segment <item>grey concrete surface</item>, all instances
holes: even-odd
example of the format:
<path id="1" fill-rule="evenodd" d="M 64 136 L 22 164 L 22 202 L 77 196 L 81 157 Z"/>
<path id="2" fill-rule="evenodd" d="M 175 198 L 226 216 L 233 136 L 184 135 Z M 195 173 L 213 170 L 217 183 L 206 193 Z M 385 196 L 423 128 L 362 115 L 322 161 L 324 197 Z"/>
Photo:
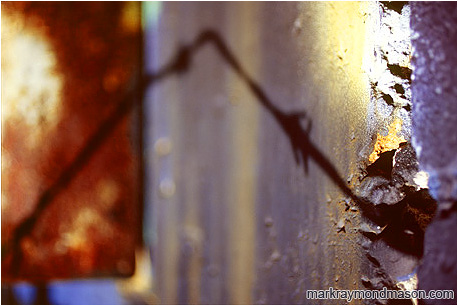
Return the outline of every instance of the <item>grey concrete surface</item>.
<path id="1" fill-rule="evenodd" d="M 457 123 L 456 118 L 457 111 L 456 88 L 457 79 L 456 70 L 457 61 L 456 54 L 457 35 L 456 14 L 457 2 L 411 2 L 412 8 L 411 26 L 412 30 L 413 66 L 412 96 L 413 100 L 413 143 L 419 157 L 420 167 L 427 171 L 430 176 L 429 185 L 431 194 L 438 200 L 439 207 L 434 220 L 431 225 L 427 228 L 425 238 L 425 254 L 418 272 L 419 282 L 419 289 L 452 289 L 455 293 L 455 299 L 451 301 L 443 299 L 433 299 L 424 301 L 431 304 L 456 303 L 456 282 L 457 277 L 456 252 L 457 227 L 456 218 L 456 179 L 457 175 L 456 152 L 457 143 L 456 134 Z"/>

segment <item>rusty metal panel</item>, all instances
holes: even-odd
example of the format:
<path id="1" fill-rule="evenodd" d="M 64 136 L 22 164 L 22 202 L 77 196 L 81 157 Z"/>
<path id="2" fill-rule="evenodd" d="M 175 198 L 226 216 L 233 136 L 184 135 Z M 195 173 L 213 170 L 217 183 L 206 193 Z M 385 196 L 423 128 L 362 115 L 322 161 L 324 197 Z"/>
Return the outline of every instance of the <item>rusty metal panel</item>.
<path id="1" fill-rule="evenodd" d="M 139 240 L 140 226 L 140 160 L 139 151 L 141 142 L 139 108 L 135 106 L 136 94 L 134 89 L 138 78 L 140 59 L 140 5 L 136 3 L 90 3 L 2 2 L 2 281 L 25 280 L 34 282 L 60 278 L 129 275 L 134 271 L 134 249 Z"/>

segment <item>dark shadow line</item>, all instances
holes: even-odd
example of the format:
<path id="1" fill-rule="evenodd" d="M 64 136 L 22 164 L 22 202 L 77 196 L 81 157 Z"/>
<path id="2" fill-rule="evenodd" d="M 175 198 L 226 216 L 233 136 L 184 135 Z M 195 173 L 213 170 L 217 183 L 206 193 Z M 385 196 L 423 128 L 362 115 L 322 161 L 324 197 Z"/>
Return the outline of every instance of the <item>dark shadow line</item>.
<path id="1" fill-rule="evenodd" d="M 139 88 L 128 93 L 125 98 L 121 101 L 113 112 L 99 127 L 96 131 L 86 142 L 69 166 L 65 168 L 55 183 L 42 193 L 32 214 L 27 217 L 15 230 L 13 236 L 11 250 L 13 253 L 12 266 L 16 275 L 19 271 L 23 255 L 20 246 L 21 240 L 26 236 L 30 234 L 42 213 L 61 191 L 66 188 L 89 161 L 117 126 L 120 121 L 128 114 L 135 104 L 131 101 L 137 102 L 142 99 L 135 99 L 138 90 L 143 91 L 145 84 L 153 85 L 155 83 L 160 81 L 174 71 L 174 67 L 169 65 L 156 74 L 149 76 L 140 84 Z"/>
<path id="2" fill-rule="evenodd" d="M 11 250 L 13 254 L 12 264 L 14 276 L 19 273 L 23 255 L 20 246 L 22 239 L 31 233 L 40 216 L 46 208 L 62 190 L 66 188 L 83 168 L 119 123 L 140 99 L 134 99 L 139 91 L 142 95 L 147 86 L 151 86 L 173 74 L 181 74 L 186 72 L 190 69 L 192 55 L 207 43 L 212 43 L 223 58 L 240 78 L 244 81 L 257 98 L 261 105 L 274 117 L 289 139 L 296 162 L 299 166 L 302 165 L 306 175 L 308 170 L 307 164 L 309 158 L 313 159 L 330 179 L 340 188 L 342 192 L 355 201 L 365 215 L 376 221 L 380 216 L 372 204 L 359 198 L 346 184 L 332 164 L 316 146 L 309 140 L 309 134 L 311 127 L 311 121 L 304 129 L 303 124 L 305 112 L 295 112 L 287 113 L 282 111 L 274 105 L 261 88 L 247 73 L 233 55 L 216 31 L 210 30 L 204 30 L 191 45 L 180 47 L 171 62 L 155 74 L 145 76 L 138 87 L 128 93 L 112 114 L 104 121 L 98 129 L 88 140 L 71 164 L 64 170 L 60 176 L 40 197 L 33 213 L 24 220 L 14 231 Z"/>
<path id="3" fill-rule="evenodd" d="M 309 158 L 313 159 L 317 164 L 345 195 L 351 198 L 359 207 L 364 215 L 377 223 L 385 223 L 382 218 L 385 214 L 371 203 L 359 197 L 352 191 L 341 177 L 336 168 L 320 150 L 319 148 L 312 143 L 309 137 L 309 133 L 311 129 L 311 121 L 306 122 L 305 128 L 303 122 L 305 118 L 307 120 L 305 111 L 292 112 L 288 113 L 281 110 L 273 104 L 258 84 L 252 79 L 235 58 L 221 38 L 214 30 L 204 30 L 198 37 L 191 50 L 195 50 L 205 43 L 213 43 L 216 47 L 222 57 L 248 86 L 255 95 L 262 106 L 274 117 L 289 139 L 296 162 L 299 166 L 303 166 L 305 174 L 307 175 L 308 169 L 307 163 Z"/>

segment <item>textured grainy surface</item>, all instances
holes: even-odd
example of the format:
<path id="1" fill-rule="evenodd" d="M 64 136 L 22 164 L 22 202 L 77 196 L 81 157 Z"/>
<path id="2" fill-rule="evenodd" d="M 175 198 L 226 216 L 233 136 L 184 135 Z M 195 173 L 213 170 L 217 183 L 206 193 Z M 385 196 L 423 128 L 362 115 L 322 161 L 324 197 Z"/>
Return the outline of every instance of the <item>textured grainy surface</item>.
<path id="1" fill-rule="evenodd" d="M 456 233 L 457 229 L 456 216 L 456 168 L 456 129 L 457 125 L 456 116 L 457 112 L 456 89 L 457 76 L 456 71 L 457 60 L 456 55 L 457 32 L 456 17 L 456 2 L 436 2 L 432 3 L 412 2 L 412 20 L 411 18 L 413 53 L 413 79 L 412 86 L 413 108 L 413 143 L 419 157 L 420 167 L 427 171 L 430 176 L 429 186 L 432 194 L 439 202 L 439 208 L 434 221 L 427 229 L 425 241 L 425 255 L 418 272 L 420 289 L 451 289 L 455 291 L 455 301 L 445 300 L 429 300 L 428 303 L 456 303 Z"/>
<path id="2" fill-rule="evenodd" d="M 456 84 L 457 80 L 456 65 L 457 61 L 456 54 L 456 3 L 446 2 L 420 3 L 412 2 L 412 24 L 413 64 L 414 68 L 412 88 L 415 92 L 413 96 L 413 122 L 414 144 L 422 168 L 430 173 L 430 185 L 431 193 L 439 200 L 445 200 L 456 199 L 456 152 L 457 142 L 456 133 L 457 121 Z"/>
<path id="3" fill-rule="evenodd" d="M 418 269 L 418 285 L 420 290 L 454 290 L 454 299 L 432 299 L 424 301 L 428 304 L 456 304 L 457 282 L 456 284 L 457 271 L 456 256 L 457 252 L 456 235 L 457 224 L 456 203 L 447 203 L 455 206 L 454 211 L 442 213 L 438 212 L 436 217 L 426 230 L 425 241 L 425 254 L 422 260 L 422 263 Z M 442 201 L 442 205 L 447 204 Z"/>
<path id="4" fill-rule="evenodd" d="M 62 3 L 2 2 L 2 280 L 25 279 L 31 281 L 107 275 L 129 275 L 134 269 L 134 249 L 139 233 L 139 200 L 138 115 L 136 111 L 121 113 L 118 121 L 102 130 L 101 137 L 92 137 L 117 107 L 137 75 L 139 62 L 140 12 L 138 4 Z"/>
<path id="5" fill-rule="evenodd" d="M 368 32 L 368 40 L 373 46 L 373 51 L 365 53 L 366 61 L 364 67 L 370 79 L 372 90 L 371 105 L 368 115 L 368 124 L 374 133 L 386 136 L 396 137 L 397 132 L 406 141 L 410 141 L 411 131 L 410 117 L 411 101 L 410 76 L 410 62 L 411 48 L 409 23 L 410 19 L 410 7 L 407 2 L 397 2 L 396 10 L 391 7 L 388 2 L 372 3 L 370 12 L 375 16 L 369 20 L 368 25 L 372 26 Z M 396 131 L 391 131 L 393 121 L 397 122 Z M 370 155 L 369 161 L 374 162 L 374 156 Z M 389 145 L 397 147 L 397 143 L 393 142 Z"/>
<path id="6" fill-rule="evenodd" d="M 257 3 L 160 3 L 145 3 L 145 71 L 156 76 L 144 80 L 164 80 L 146 88 L 145 111 L 146 208 L 145 221 L 145 241 L 152 250 L 155 291 L 163 303 L 345 303 L 337 300 L 319 301 L 306 298 L 306 289 L 368 289 L 395 288 L 396 278 L 405 279 L 414 269 L 423 253 L 423 235 L 436 207 L 428 192 L 417 184 L 418 165 L 414 150 L 404 141 L 410 141 L 410 51 L 408 3 L 375 2 Z M 3 60 L 9 87 L 3 91 L 4 105 L 3 172 L 9 177 L 2 189 L 2 212 L 6 212 L 3 265 L 9 272 L 18 252 L 22 255 L 18 277 L 31 277 L 32 267 L 44 278 L 104 274 L 129 274 L 132 270 L 132 252 L 136 209 L 131 199 L 136 190 L 136 156 L 131 142 L 137 142 L 127 119 L 113 131 L 114 139 L 85 157 L 63 177 L 64 183 L 44 194 L 38 211 L 33 205 L 44 180 L 56 177 L 81 144 L 109 112 L 120 98 L 134 69 L 138 32 L 138 4 L 89 4 L 82 6 L 21 3 L 6 5 Z M 455 188 L 456 173 L 449 167 L 446 142 L 439 163 L 431 158 L 431 151 L 423 155 L 423 166 L 433 174 L 432 189 L 443 202 L 436 221 L 428 230 L 427 241 L 456 224 L 455 202 L 444 202 Z M 456 271 L 456 244 L 447 242 L 454 236 L 445 234 L 427 246 L 425 261 L 419 273 L 421 281 L 431 272 L 430 284 L 439 285 Z M 430 61 L 418 60 L 419 97 L 425 92 L 424 74 L 443 73 L 434 61 L 447 61 L 441 52 L 433 48 L 427 51 Z M 425 121 L 416 138 L 417 153 L 421 154 L 421 143 L 431 137 L 431 118 L 424 114 L 434 99 L 418 100 L 417 118 Z M 437 44 L 421 31 L 414 35 L 420 44 Z M 51 149 L 37 159 L 35 152 L 47 138 Z M 437 95 L 449 98 L 447 83 L 433 89 Z M 21 83 L 24 71 L 42 83 Z M 24 57 L 31 45 L 35 61 L 11 60 Z M 34 28 L 34 35 L 21 37 L 22 29 Z M 12 231 L 18 223 L 22 237 L 18 241 Z M 80 25 L 72 37 L 67 29 L 69 25 Z M 440 101 L 449 114 L 450 103 Z M 26 197 L 31 203 L 16 205 Z M 71 269 L 62 269 L 68 261 Z M 39 171 L 31 170 L 40 163 Z"/>
<path id="7" fill-rule="evenodd" d="M 306 289 L 326 289 L 330 286 L 343 289 L 362 289 L 361 269 L 369 264 L 360 250 L 359 213 L 357 209 L 346 210 L 348 200 L 336 185 L 350 183 L 360 155 L 370 147 L 371 137 L 366 134 L 366 115 L 370 92 L 369 82 L 361 69 L 366 35 L 364 22 L 372 17 L 364 16 L 365 3 L 162 3 L 151 16 L 146 34 L 148 67 L 149 71 L 157 70 L 172 57 L 180 45 L 191 43 L 205 30 L 211 29 L 238 61 L 243 70 L 259 84 L 259 89 L 250 85 L 213 43 L 207 43 L 192 54 L 191 66 L 183 74 L 166 80 L 163 85 L 148 92 L 146 121 L 147 161 L 146 200 L 153 205 L 147 226 L 153 249 L 153 260 L 157 293 L 163 303 L 276 303 L 283 304 L 317 303 L 306 298 Z M 171 141 L 173 149 L 166 155 L 159 154 L 152 145 L 164 137 Z M 291 112 L 306 111 L 303 128 Z M 167 182 L 175 191 L 164 196 L 162 187 Z M 294 153 L 303 154 L 305 166 L 296 163 Z M 336 300 L 319 302 L 345 303 Z"/>

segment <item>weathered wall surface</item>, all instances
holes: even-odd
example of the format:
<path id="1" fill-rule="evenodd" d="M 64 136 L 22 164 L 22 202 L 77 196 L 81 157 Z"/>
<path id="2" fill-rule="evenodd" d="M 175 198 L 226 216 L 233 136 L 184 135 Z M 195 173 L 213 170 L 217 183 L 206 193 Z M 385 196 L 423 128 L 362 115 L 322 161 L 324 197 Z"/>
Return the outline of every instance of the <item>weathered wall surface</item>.
<path id="1" fill-rule="evenodd" d="M 162 303 L 307 303 L 305 289 L 324 289 L 330 286 L 343 289 L 364 289 L 361 279 L 370 264 L 361 249 L 361 218 L 359 209 L 341 189 L 356 182 L 359 162 L 371 153 L 373 141 L 367 126 L 367 115 L 370 99 L 369 79 L 362 68 L 365 52 L 374 46 L 365 44 L 367 38 L 366 23 L 375 17 L 366 3 L 165 3 L 158 6 L 147 6 L 146 57 L 149 72 L 155 71 L 172 58 L 180 46 L 193 43 L 202 32 L 211 30 L 210 40 L 193 49 L 189 67 L 182 73 L 147 91 L 146 110 L 146 138 L 147 154 L 146 201 L 153 204 L 146 217 L 147 235 L 152 243 L 156 290 Z M 164 155 L 158 148 L 165 142 L 168 149 Z M 304 112 L 305 117 L 299 121 L 299 112 Z"/>
<path id="2" fill-rule="evenodd" d="M 13 275 L 31 280 L 36 267 L 43 266 L 41 279 L 98 275 L 125 276 L 133 272 L 133 252 L 142 196 L 145 203 L 143 230 L 147 250 L 137 253 L 136 274 L 119 285 L 126 298 L 145 303 L 261 304 L 348 303 L 344 300 L 317 300 L 306 296 L 308 289 L 414 289 L 419 270 L 420 286 L 440 286 L 456 273 L 456 244 L 449 243 L 455 231 L 436 240 L 437 232 L 456 225 L 456 151 L 448 149 L 456 142 L 456 134 L 442 143 L 434 135 L 438 128 L 456 127 L 456 86 L 456 60 L 445 46 L 456 44 L 456 15 L 448 13 L 441 26 L 427 25 L 430 10 L 414 5 L 417 68 L 412 74 L 409 2 L 201 3 L 143 3 L 144 55 L 139 52 L 139 3 L 114 5 L 90 4 L 74 9 L 63 4 L 7 4 L 8 18 L 17 14 L 34 17 L 21 20 L 39 30 L 32 41 L 20 41 L 22 22 L 4 18 L 8 41 L 37 45 L 33 52 L 44 51 L 43 86 L 13 84 L 2 91 L 3 104 L 2 172 L 8 178 L 2 186 L 2 213 L 9 218 L 1 224 L 7 235 L 2 236 L 2 268 L 20 267 Z M 20 62 L 11 43 L 2 51 L 2 60 L 7 64 L 1 76 L 5 84 L 33 68 L 9 69 Z M 424 246 L 425 231 L 437 208 L 426 187 L 427 172 L 431 175 L 430 186 L 440 206 Z M 143 58 L 146 75 L 141 81 L 135 73 L 139 58 Z M 143 118 L 135 119 L 137 102 L 144 92 Z M 434 33 L 444 30 L 455 38 L 450 41 Z M 39 156 L 40 140 L 52 144 Z M 38 89 L 39 96 L 11 88 Z M 78 24 L 74 40 L 67 25 Z M 24 255 L 25 268 L 18 264 L 17 253 Z M 70 256 L 72 269 L 61 270 Z M 137 150 L 143 150 L 144 166 L 138 159 Z M 353 300 L 357 304 L 389 301 Z M 434 6 L 433 15 L 439 12 L 448 6 Z M 48 180 L 51 185 L 35 203 Z M 112 261 L 102 261 L 107 252 Z M 425 251 L 422 267 L 417 268 Z M 48 45 L 37 39 L 43 36 Z M 129 84 L 135 88 L 126 93 Z M 438 241 L 448 247 L 437 247 Z"/>
<path id="3" fill-rule="evenodd" d="M 420 166 L 428 172 L 430 176 L 429 186 L 432 194 L 438 201 L 438 209 L 435 219 L 427 230 L 425 241 L 425 255 L 418 272 L 420 289 L 428 290 L 437 289 L 449 289 L 454 290 L 456 304 L 456 233 L 457 228 L 456 217 L 456 156 L 457 98 L 456 84 L 457 80 L 456 71 L 456 40 L 457 36 L 456 19 L 456 3 L 417 3 L 412 3 L 413 57 L 414 68 L 413 73 L 414 79 L 412 91 L 413 99 L 413 126 L 414 146 L 419 156 Z M 427 301 L 434 304 L 450 303 L 450 301 L 440 299 Z"/>

